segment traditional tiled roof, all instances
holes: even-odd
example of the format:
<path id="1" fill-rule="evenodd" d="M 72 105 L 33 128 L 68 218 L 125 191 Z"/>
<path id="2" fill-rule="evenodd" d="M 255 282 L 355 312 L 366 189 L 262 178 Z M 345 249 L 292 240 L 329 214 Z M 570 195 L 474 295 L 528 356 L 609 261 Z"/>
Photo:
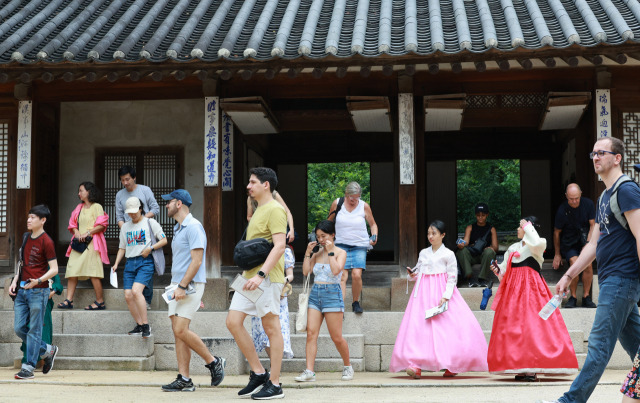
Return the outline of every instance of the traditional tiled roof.
<path id="1" fill-rule="evenodd" d="M 251 60 L 348 58 L 359 54 L 367 58 L 395 57 L 409 55 L 425 56 L 439 52 L 450 55 L 465 52 L 479 54 L 494 49 L 498 51 L 558 49 L 574 46 L 591 47 L 602 45 L 638 44 L 640 40 L 640 3 L 636 0 L 294 0 L 5 0 L 0 10 L 0 63 L 79 62 L 94 60 L 102 62 L 147 60 L 157 62 L 173 59 L 183 61 L 197 59 L 208 62 L 225 58 L 232 61 Z"/>

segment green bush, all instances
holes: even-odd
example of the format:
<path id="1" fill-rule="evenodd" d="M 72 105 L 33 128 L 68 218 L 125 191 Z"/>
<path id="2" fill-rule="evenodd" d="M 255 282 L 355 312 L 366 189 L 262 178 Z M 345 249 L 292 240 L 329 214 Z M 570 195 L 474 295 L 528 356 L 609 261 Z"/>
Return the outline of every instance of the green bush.
<path id="1" fill-rule="evenodd" d="M 344 196 L 344 192 L 345 188 L 349 182 L 355 181 L 359 183 L 362 189 L 361 199 L 370 204 L 370 164 L 367 162 L 354 162 L 352 163 L 326 163 L 308 164 L 307 168 L 308 232 L 312 232 L 318 222 L 326 218 L 330 212 L 329 210 L 333 201 L 337 198 Z"/>
<path id="2" fill-rule="evenodd" d="M 510 231 L 516 229 L 521 218 L 520 177 L 520 160 L 458 160 L 457 165 L 457 224 L 459 233 L 465 231 L 466 226 L 475 222 L 475 213 L 474 208 L 477 203 L 484 202 L 488 204 L 490 213 L 488 221 L 499 231 Z"/>

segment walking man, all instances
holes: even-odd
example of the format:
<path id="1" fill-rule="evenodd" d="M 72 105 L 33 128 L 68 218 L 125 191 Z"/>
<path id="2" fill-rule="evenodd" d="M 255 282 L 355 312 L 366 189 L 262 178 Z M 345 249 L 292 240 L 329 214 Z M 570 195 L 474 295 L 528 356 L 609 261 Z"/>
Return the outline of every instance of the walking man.
<path id="1" fill-rule="evenodd" d="M 120 168 L 118 173 L 123 189 L 119 190 L 116 195 L 116 217 L 119 228 L 122 228 L 123 224 L 131 220 L 131 217 L 125 213 L 125 205 L 127 200 L 132 197 L 137 197 L 143 202 L 144 217 L 151 218 L 158 217 L 159 211 L 159 206 L 151 189 L 147 186 L 136 183 L 136 169 L 130 166 L 125 165 Z M 150 305 L 152 301 L 153 293 L 153 275 L 143 291 L 143 295 L 147 304 L 147 309 L 150 309 Z"/>
<path id="2" fill-rule="evenodd" d="M 46 344 L 42 339 L 43 323 L 50 292 L 48 280 L 55 276 L 58 272 L 58 268 L 54 242 L 44 230 L 43 226 L 50 216 L 50 211 L 46 205 L 36 205 L 28 212 L 27 227 L 31 234 L 26 237 L 20 250 L 20 260 L 22 267 L 13 280 L 10 286 L 9 292 L 11 296 L 15 296 L 14 313 L 14 328 L 16 335 L 26 344 L 26 362 L 22 363 L 21 370 L 15 375 L 15 379 L 33 379 L 36 366 L 40 358 L 44 359 L 43 374 L 47 374 L 53 367 L 55 357 L 58 351 L 56 346 Z"/>
<path id="3" fill-rule="evenodd" d="M 556 295 L 565 292 L 571 283 L 595 258 L 598 264 L 599 300 L 592 329 L 589 337 L 587 357 L 582 370 L 572 384 L 569 391 L 556 401 L 564 403 L 585 403 L 593 391 L 607 365 L 618 339 L 632 360 L 640 343 L 640 318 L 636 304 L 640 295 L 640 265 L 638 261 L 640 233 L 640 188 L 633 182 L 622 183 L 626 178 L 622 173 L 622 166 L 624 155 L 624 145 L 621 140 L 614 138 L 601 138 L 595 144 L 590 156 L 593 160 L 594 170 L 603 179 L 606 188 L 597 203 L 596 222 L 589 241 L 575 261 L 556 285 Z M 628 226 L 622 224 L 625 218 Z"/>
<path id="4" fill-rule="evenodd" d="M 162 391 L 173 392 L 181 392 L 194 391 L 195 387 L 189 375 L 189 369 L 192 350 L 202 357 L 211 375 L 211 386 L 217 386 L 224 380 L 226 359 L 212 355 L 199 336 L 189 328 L 192 319 L 199 307 L 204 292 L 206 280 L 206 273 L 204 257 L 207 242 L 205 232 L 201 223 L 188 212 L 192 202 L 189 192 L 183 189 L 178 189 L 167 195 L 161 197 L 168 202 L 166 206 L 168 215 L 177 221 L 172 242 L 172 277 L 171 284 L 177 286 L 174 292 L 173 298 L 168 304 L 168 315 L 171 320 L 175 341 L 175 347 L 179 373 L 175 381 L 167 385 L 162 386 Z"/>
<path id="5" fill-rule="evenodd" d="M 250 196 L 259 203 L 249 223 L 246 232 L 246 239 L 264 238 L 273 243 L 273 248 L 264 263 L 242 274 L 246 281 L 243 289 L 250 292 L 259 288 L 263 291 L 262 295 L 254 302 L 243 295 L 240 291 L 235 292 L 229 308 L 226 324 L 243 354 L 251 367 L 249 384 L 239 392 L 238 396 L 261 400 L 285 398 L 279 379 L 282 361 L 284 346 L 279 317 L 280 309 L 280 297 L 284 284 L 284 260 L 283 256 L 286 244 L 287 215 L 282 205 L 273 199 L 272 193 L 277 187 L 277 176 L 271 168 L 258 167 L 250 170 L 250 179 L 247 188 Z M 271 374 L 261 364 L 252 339 L 243 324 L 247 315 L 260 318 L 271 347 Z"/>
<path id="6" fill-rule="evenodd" d="M 565 195 L 567 200 L 562 203 L 556 213 L 553 238 L 555 253 L 553 264 L 553 269 L 558 270 L 562 263 L 563 258 L 567 260 L 570 267 L 577 259 L 582 249 L 589 241 L 589 235 L 595 224 L 595 208 L 593 203 L 590 199 L 581 197 L 582 192 L 578 184 L 572 183 L 567 186 Z M 582 307 L 589 308 L 596 308 L 596 304 L 592 300 L 590 293 L 593 277 L 593 268 L 590 262 L 581 274 L 583 283 L 583 290 Z M 577 303 L 577 288 L 580 275 L 576 275 L 570 286 L 571 295 L 564 308 L 575 308 Z"/>

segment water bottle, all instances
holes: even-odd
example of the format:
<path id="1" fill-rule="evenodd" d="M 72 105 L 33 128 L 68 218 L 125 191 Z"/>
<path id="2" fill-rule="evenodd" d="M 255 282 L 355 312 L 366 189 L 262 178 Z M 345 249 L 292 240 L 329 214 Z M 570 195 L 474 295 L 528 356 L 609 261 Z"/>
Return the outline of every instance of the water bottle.
<path id="1" fill-rule="evenodd" d="M 547 320 L 551 315 L 560 305 L 564 296 L 557 294 L 552 297 L 547 304 L 543 307 L 539 313 L 539 315 L 543 320 Z"/>

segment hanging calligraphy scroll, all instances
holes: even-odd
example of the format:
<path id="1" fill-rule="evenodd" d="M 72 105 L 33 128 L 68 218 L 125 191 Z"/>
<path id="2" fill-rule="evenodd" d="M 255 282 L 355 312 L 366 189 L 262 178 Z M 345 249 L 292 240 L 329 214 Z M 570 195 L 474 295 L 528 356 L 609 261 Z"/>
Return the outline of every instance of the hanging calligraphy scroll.
<path id="1" fill-rule="evenodd" d="M 612 135 L 611 128 L 611 116 L 610 93 L 610 89 L 596 89 L 596 111 L 597 117 L 596 138 L 609 137 Z"/>
<path id="2" fill-rule="evenodd" d="M 222 114 L 222 170 L 221 174 L 222 180 L 222 191 L 232 191 L 233 189 L 233 123 L 231 119 L 227 114 Z"/>
<path id="3" fill-rule="evenodd" d="M 204 186 L 211 187 L 218 186 L 218 153 L 219 147 L 218 143 L 219 113 L 219 97 L 205 97 L 205 101 L 204 156 Z"/>
<path id="4" fill-rule="evenodd" d="M 31 150 L 31 137 L 32 115 L 32 101 L 19 101 L 19 108 L 18 132 L 17 147 L 17 170 L 16 187 L 19 189 L 29 189 L 30 187 Z"/>

